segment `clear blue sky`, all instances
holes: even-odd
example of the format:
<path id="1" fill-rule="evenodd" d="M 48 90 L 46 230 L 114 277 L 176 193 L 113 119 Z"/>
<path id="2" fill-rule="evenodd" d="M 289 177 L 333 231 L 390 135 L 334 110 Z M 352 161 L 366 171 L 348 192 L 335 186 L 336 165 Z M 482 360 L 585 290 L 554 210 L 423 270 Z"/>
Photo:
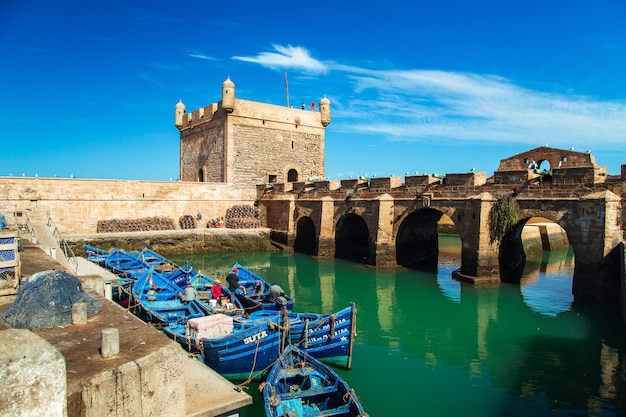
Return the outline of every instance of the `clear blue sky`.
<path id="1" fill-rule="evenodd" d="M 0 175 L 13 175 L 164 180 L 179 178 L 179 134 L 173 123 L 174 106 L 181 98 L 190 111 L 221 99 L 221 83 L 230 75 L 238 98 L 282 105 L 286 104 L 284 74 L 288 72 L 290 101 L 294 106 L 319 100 L 325 95 L 331 100 L 332 122 L 326 130 L 326 176 L 335 180 L 359 175 L 382 176 L 422 173 L 461 173 L 473 168 L 491 175 L 501 159 L 542 145 L 592 152 L 598 164 L 607 166 L 609 174 L 618 174 L 626 159 L 626 2 L 622 0 L 428 1 L 266 1 L 35 1 L 0 0 Z"/>

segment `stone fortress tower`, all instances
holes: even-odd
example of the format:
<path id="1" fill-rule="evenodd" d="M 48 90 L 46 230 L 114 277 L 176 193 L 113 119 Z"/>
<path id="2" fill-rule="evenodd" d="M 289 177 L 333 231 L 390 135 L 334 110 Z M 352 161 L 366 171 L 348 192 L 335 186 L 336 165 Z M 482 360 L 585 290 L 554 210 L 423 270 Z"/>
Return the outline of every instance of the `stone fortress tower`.
<path id="1" fill-rule="evenodd" d="M 229 78 L 222 83 L 222 98 L 220 102 L 211 104 L 187 114 L 182 99 L 175 107 L 175 126 L 180 130 L 180 181 L 214 182 L 227 183 L 236 188 L 249 188 L 260 184 L 294 182 L 324 178 L 325 128 L 330 122 L 330 101 L 325 97 L 319 101 L 319 111 L 308 110 L 242 100 L 235 97 L 235 85 Z"/>

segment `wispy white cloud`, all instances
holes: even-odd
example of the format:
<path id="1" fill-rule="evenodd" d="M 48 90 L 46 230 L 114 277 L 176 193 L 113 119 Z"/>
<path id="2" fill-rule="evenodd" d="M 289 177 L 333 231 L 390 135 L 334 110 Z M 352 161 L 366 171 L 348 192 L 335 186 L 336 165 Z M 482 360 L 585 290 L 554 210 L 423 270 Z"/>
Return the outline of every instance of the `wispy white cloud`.
<path id="1" fill-rule="evenodd" d="M 333 77 L 324 77 L 324 88 L 337 93 L 328 95 L 333 107 L 333 122 L 335 131 L 356 132 L 381 136 L 389 140 L 412 142 L 437 140 L 527 144 L 536 145 L 548 143 L 552 146 L 561 147 L 580 146 L 609 147 L 626 142 L 626 102 L 605 100 L 587 96 L 539 91 L 523 87 L 509 79 L 496 75 L 420 69 L 406 70 L 368 68 L 349 65 L 338 62 L 316 60 L 305 48 L 274 45 L 274 52 L 263 52 L 254 57 L 233 57 L 233 59 L 255 63 L 274 70 L 300 70 L 307 73 L 324 74 L 333 71 Z"/>
<path id="2" fill-rule="evenodd" d="M 232 59 L 248 62 L 257 63 L 267 68 L 274 70 L 292 69 L 312 73 L 326 73 L 328 69 L 327 65 L 322 62 L 311 57 L 309 51 L 304 48 L 300 47 L 274 45 L 273 47 L 275 52 L 261 52 L 255 57 L 232 56 Z"/>
<path id="3" fill-rule="evenodd" d="M 348 123 L 351 129 L 379 134 L 386 134 L 389 139 L 412 141 L 439 139 L 531 143 L 548 142 L 555 146 L 589 145 L 590 141 L 611 145 L 622 143 L 626 140 L 626 103 L 576 95 L 567 95 L 535 91 L 516 85 L 511 81 L 498 76 L 425 70 L 397 71 L 360 70 L 358 75 L 349 77 L 356 91 L 370 99 L 346 103 L 352 119 Z"/>
<path id="4" fill-rule="evenodd" d="M 165 87 L 160 81 L 153 77 L 150 73 L 144 72 L 139 72 L 138 74 L 139 78 L 140 78 L 161 88 L 161 89 L 165 89 Z"/>
<path id="5" fill-rule="evenodd" d="M 210 61 L 216 60 L 216 58 L 200 53 L 189 53 L 188 56 L 199 59 L 208 60 L 212 60 Z"/>

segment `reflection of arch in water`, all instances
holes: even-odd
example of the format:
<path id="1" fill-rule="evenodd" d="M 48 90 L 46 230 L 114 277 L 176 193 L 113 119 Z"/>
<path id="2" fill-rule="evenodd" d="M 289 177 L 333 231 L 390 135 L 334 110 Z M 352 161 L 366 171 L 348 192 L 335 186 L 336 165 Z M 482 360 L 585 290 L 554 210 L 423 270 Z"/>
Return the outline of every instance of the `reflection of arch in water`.
<path id="1" fill-rule="evenodd" d="M 502 238 L 499 254 L 501 279 L 505 282 L 520 284 L 520 291 L 525 304 L 538 313 L 553 316 L 570 309 L 573 298 L 572 292 L 573 272 L 573 250 L 570 249 L 565 230 L 555 223 L 547 219 L 538 217 L 525 218 L 517 224 Z"/>
<path id="2" fill-rule="evenodd" d="M 335 257 L 364 263 L 370 263 L 369 232 L 366 222 L 361 216 L 353 213 L 348 213 L 340 218 L 335 227 Z"/>
<path id="3" fill-rule="evenodd" d="M 440 236 L 438 240 L 439 246 L 439 256 L 437 266 L 436 279 L 441 292 L 449 299 L 457 303 L 461 303 L 461 282 L 453 278 L 453 272 L 460 268 L 461 260 L 461 239 L 457 236 Z M 447 216 L 443 215 L 442 219 Z"/>
<path id="4" fill-rule="evenodd" d="M 520 290 L 524 303 L 532 310 L 543 315 L 554 316 L 565 311 L 569 311 L 574 300 L 572 292 L 573 264 L 573 249 L 569 248 L 544 252 L 543 256 L 536 258 L 541 261 L 535 271 L 524 276 L 521 281 Z"/>

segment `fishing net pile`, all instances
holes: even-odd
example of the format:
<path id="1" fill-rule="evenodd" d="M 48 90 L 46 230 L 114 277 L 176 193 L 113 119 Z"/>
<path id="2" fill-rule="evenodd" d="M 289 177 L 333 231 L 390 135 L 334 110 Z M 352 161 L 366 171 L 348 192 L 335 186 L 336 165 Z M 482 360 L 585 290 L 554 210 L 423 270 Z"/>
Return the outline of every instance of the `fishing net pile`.
<path id="1" fill-rule="evenodd" d="M 195 229 L 197 224 L 196 222 L 196 218 L 194 216 L 188 215 L 184 215 L 180 217 L 179 222 L 181 229 Z"/>
<path id="2" fill-rule="evenodd" d="M 261 218 L 259 209 L 250 205 L 237 205 L 228 209 L 226 213 L 225 224 L 226 228 L 236 229 L 251 228 L 257 228 L 261 226 Z"/>
<path id="3" fill-rule="evenodd" d="M 124 232 L 143 231 L 170 230 L 175 230 L 176 228 L 174 221 L 170 218 L 158 217 L 148 217 L 150 218 L 130 219 L 122 219 L 100 220 L 97 223 L 97 232 L 100 233 Z"/>
<path id="4" fill-rule="evenodd" d="M 15 328 L 21 328 L 35 330 L 68 325 L 72 323 L 72 305 L 77 302 L 85 302 L 87 309 L 87 315 L 91 316 L 100 312 L 102 308 L 100 301 L 83 290 L 81 282 L 74 276 L 66 272 L 54 270 L 50 270 L 32 274 L 27 281 L 21 284 L 15 300 L 0 318 L 0 322 L 7 324 Z"/>
<path id="5" fill-rule="evenodd" d="M 207 222 L 207 228 L 219 228 L 220 226 L 219 218 L 215 217 L 214 217 Z"/>

